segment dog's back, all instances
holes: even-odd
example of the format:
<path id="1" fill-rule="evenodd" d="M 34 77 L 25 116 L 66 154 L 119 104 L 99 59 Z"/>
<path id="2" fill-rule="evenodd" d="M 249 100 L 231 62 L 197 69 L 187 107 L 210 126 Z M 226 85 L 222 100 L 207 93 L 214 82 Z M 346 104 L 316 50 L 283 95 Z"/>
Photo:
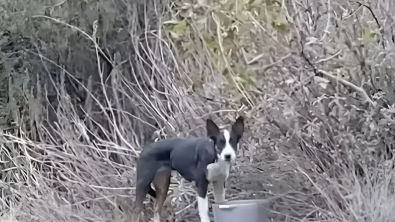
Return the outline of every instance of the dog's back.
<path id="1" fill-rule="evenodd" d="M 190 181 L 194 180 L 196 168 L 199 163 L 206 165 L 215 161 L 216 155 L 213 141 L 206 137 L 201 138 L 176 138 L 164 140 L 151 144 L 142 151 L 137 163 L 138 164 L 137 169 L 145 172 L 144 175 L 146 175 L 147 170 L 154 171 L 156 172 L 159 168 L 167 167 L 177 171 L 179 173 L 186 179 Z"/>

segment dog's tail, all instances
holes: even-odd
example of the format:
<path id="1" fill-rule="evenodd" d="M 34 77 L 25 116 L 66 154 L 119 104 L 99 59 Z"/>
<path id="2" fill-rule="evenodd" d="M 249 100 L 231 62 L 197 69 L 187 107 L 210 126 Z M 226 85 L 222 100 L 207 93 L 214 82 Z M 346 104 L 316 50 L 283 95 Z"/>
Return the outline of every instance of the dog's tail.
<path id="1" fill-rule="evenodd" d="M 154 198 L 156 198 L 156 191 L 153 189 L 152 188 L 150 185 L 150 189 L 148 193 L 148 194 Z"/>

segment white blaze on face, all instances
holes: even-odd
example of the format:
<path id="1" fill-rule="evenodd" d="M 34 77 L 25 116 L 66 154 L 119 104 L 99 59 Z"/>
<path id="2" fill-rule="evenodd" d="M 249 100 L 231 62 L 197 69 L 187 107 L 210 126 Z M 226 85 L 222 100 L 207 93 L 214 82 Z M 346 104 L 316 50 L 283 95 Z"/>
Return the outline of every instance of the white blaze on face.
<path id="1" fill-rule="evenodd" d="M 236 153 L 232 146 L 230 144 L 230 134 L 228 130 L 223 130 L 225 141 L 225 146 L 223 150 L 222 151 L 220 156 L 222 160 L 225 160 L 225 156 L 228 155 L 232 156 L 231 157 L 231 160 L 234 160 L 236 157 Z"/>

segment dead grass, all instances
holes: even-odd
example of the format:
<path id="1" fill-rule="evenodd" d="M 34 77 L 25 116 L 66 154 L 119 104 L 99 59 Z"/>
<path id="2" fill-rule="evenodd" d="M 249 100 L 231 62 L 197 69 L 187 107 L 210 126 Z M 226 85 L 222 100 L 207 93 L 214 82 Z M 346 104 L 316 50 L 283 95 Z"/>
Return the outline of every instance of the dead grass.
<path id="1" fill-rule="evenodd" d="M 0 91 L 0 113 L 1 117 L 0 146 L 1 173 L 0 221 L 127 221 L 134 196 L 134 162 L 142 148 L 155 140 L 177 136 L 204 136 L 204 120 L 209 117 L 224 126 L 235 119 L 237 113 L 246 117 L 247 131 L 229 182 L 228 199 L 266 198 L 271 200 L 270 210 L 273 221 L 391 221 L 395 216 L 392 210 L 395 206 L 393 183 L 394 100 L 393 79 L 393 31 L 390 24 L 393 19 L 394 4 L 390 1 L 380 0 L 365 4 L 349 1 L 274 1 L 266 0 L 244 1 L 194 1 L 139 0 L 124 2 L 63 2 L 55 4 L 44 1 L 29 1 L 25 4 L 0 3 L 0 11 L 21 13 L 3 13 L 0 38 Z M 166 217 L 174 221 L 198 221 L 193 187 L 176 175 L 168 201 Z M 152 206 L 147 197 L 145 220 L 151 216 Z M 18 26 L 11 26 L 12 21 L 17 21 Z"/>

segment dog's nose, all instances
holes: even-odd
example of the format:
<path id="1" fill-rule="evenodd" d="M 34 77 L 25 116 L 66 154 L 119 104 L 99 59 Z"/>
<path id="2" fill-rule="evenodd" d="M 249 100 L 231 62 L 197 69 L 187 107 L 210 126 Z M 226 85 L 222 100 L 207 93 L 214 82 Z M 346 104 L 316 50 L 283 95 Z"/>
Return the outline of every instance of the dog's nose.
<path id="1" fill-rule="evenodd" d="M 226 161 L 230 161 L 231 157 L 231 155 L 230 154 L 226 154 L 224 157 Z"/>

